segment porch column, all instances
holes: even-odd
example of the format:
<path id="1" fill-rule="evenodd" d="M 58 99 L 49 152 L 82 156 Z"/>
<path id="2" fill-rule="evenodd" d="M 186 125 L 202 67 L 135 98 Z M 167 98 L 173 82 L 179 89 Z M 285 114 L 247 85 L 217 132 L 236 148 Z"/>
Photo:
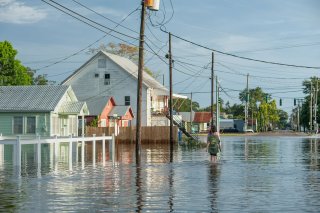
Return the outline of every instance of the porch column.
<path id="1" fill-rule="evenodd" d="M 83 137 L 84 135 L 84 115 L 82 115 L 82 133 L 81 133 Z"/>

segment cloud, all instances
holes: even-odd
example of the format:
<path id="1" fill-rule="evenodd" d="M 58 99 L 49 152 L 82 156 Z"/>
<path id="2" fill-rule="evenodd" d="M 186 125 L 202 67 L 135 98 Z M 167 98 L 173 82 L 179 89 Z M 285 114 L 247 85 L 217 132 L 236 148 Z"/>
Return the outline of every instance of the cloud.
<path id="1" fill-rule="evenodd" d="M 9 23 L 20 24 L 24 24 L 35 23 L 45 18 L 47 14 L 42 10 L 34 7 L 28 6 L 21 2 L 19 2 L 15 0 L 0 0 L 0 22 Z"/>

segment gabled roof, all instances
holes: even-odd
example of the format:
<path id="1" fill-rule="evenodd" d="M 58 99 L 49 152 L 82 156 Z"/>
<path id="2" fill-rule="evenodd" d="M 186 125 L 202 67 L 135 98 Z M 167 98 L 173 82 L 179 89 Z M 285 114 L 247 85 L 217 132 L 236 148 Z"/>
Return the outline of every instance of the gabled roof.
<path id="1" fill-rule="evenodd" d="M 101 54 L 104 55 L 115 63 L 119 66 L 125 71 L 126 71 L 135 78 L 137 79 L 138 77 L 138 66 L 130 60 L 126 58 L 103 51 L 99 51 L 97 54 L 92 57 L 84 64 L 71 75 L 66 79 L 62 82 L 62 84 L 66 83 L 68 81 L 74 76 L 78 73 L 81 72 L 82 68 L 84 67 L 93 60 L 97 57 L 101 55 Z M 151 76 L 148 73 L 144 72 L 143 79 L 143 81 L 144 85 L 150 88 L 156 88 L 156 89 L 168 91 L 168 89 L 161 84 Z"/>
<path id="2" fill-rule="evenodd" d="M 86 99 L 86 101 L 90 114 L 90 115 L 94 115 L 97 116 L 101 114 L 106 106 L 109 100 L 115 105 L 115 102 L 113 97 L 105 96 L 99 97 L 101 96 L 97 96 L 97 97 Z"/>
<path id="3" fill-rule="evenodd" d="M 134 116 L 132 110 L 130 106 L 115 106 L 111 111 L 108 116 L 112 116 L 114 115 L 121 116 L 121 117 L 126 115 L 127 112 L 129 111 L 129 112 L 132 116 L 133 118 Z"/>
<path id="4" fill-rule="evenodd" d="M 76 115 L 81 114 L 82 110 L 86 111 L 86 115 L 90 113 L 88 113 L 88 109 L 86 103 L 87 102 L 70 102 L 65 104 L 64 104 L 60 107 L 59 112 L 59 113 L 64 114 L 74 114 Z"/>
<path id="5" fill-rule="evenodd" d="M 209 123 L 211 120 L 211 112 L 195 112 L 195 114 L 193 122 L 200 123 Z"/>
<path id="6" fill-rule="evenodd" d="M 33 86 L 0 86 L 0 112 L 47 112 L 54 111 L 57 106 L 64 95 L 68 90 L 71 86 L 59 85 L 56 86 L 52 85 L 37 85 Z"/>

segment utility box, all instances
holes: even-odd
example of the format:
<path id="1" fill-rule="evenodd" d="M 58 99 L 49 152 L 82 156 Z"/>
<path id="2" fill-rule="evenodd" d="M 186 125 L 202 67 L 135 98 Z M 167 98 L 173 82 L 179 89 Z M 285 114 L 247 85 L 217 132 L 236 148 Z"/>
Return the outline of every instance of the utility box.
<path id="1" fill-rule="evenodd" d="M 145 0 L 145 4 L 148 9 L 151 10 L 158 11 L 159 9 L 160 4 L 160 0 Z"/>

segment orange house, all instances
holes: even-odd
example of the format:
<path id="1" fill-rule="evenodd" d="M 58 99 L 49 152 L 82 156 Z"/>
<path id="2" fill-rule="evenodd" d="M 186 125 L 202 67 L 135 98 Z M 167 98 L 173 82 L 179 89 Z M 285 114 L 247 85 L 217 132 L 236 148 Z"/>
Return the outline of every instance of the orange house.
<path id="1" fill-rule="evenodd" d="M 120 127 L 126 127 L 131 125 L 131 121 L 134 117 L 132 110 L 130 106 L 117 106 L 113 97 L 103 96 L 105 97 L 95 97 L 87 99 L 86 101 L 89 111 L 89 115 L 85 117 L 86 121 L 86 125 L 94 125 L 94 121 L 98 127 L 113 127 L 116 121 L 118 125 Z M 116 119 L 114 118 L 116 115 Z"/>

